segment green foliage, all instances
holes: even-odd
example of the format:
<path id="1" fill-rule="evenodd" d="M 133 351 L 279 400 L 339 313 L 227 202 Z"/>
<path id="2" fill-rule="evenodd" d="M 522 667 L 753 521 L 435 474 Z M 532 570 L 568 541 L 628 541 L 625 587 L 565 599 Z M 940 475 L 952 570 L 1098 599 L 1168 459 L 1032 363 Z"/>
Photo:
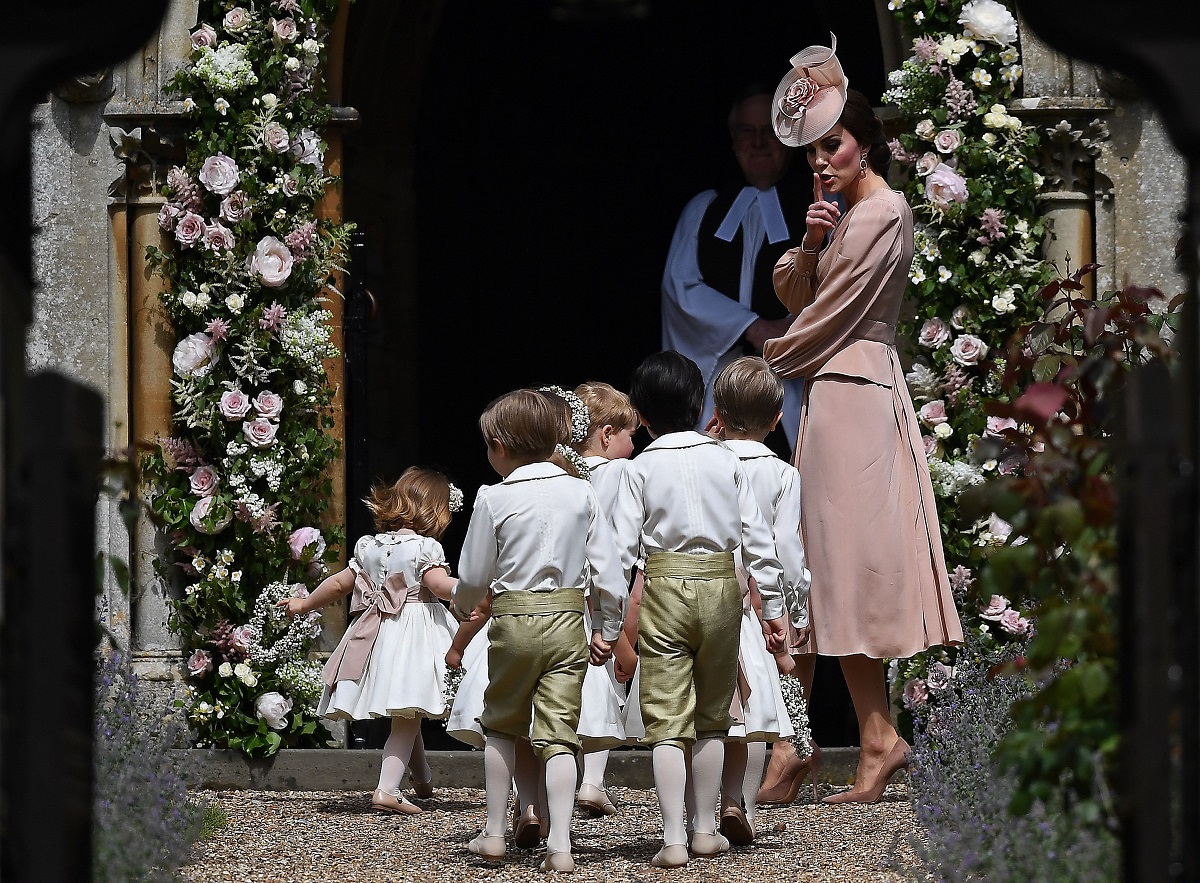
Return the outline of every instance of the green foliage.
<path id="1" fill-rule="evenodd" d="M 1160 329 L 1176 320 L 1172 305 L 1157 291 L 1131 288 L 1092 301 L 1080 296 L 1082 276 L 1094 268 L 1089 266 L 1043 290 L 1049 320 L 1028 324 L 1008 347 L 1003 384 L 1012 401 L 991 403 L 990 413 L 1019 420 L 1028 431 L 1010 430 L 993 443 L 1005 449 L 998 455 L 1022 461 L 1021 472 L 997 479 L 979 492 L 980 503 L 1002 513 L 1024 542 L 999 549 L 980 576 L 983 593 L 1022 597 L 1032 603 L 1036 626 L 1022 669 L 1037 688 L 1013 707 L 1014 727 L 1001 744 L 999 757 L 1020 779 L 1011 807 L 1019 814 L 1057 794 L 1091 820 L 1109 816 L 1109 807 L 1096 786 L 1111 777 L 1119 743 L 1116 604 L 1118 595 L 1116 500 L 1106 423 L 1131 366 L 1172 356 Z"/>

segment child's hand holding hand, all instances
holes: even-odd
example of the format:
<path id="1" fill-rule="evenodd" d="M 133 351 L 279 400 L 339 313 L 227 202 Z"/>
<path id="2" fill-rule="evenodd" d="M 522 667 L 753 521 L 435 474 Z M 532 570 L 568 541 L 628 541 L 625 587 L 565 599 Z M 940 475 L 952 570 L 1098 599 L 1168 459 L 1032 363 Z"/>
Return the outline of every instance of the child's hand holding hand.
<path id="1" fill-rule="evenodd" d="M 445 662 L 448 668 L 457 670 L 462 667 L 463 651 L 452 646 L 445 656 Z"/>
<path id="2" fill-rule="evenodd" d="M 612 646 L 606 641 L 605 641 L 600 630 L 594 630 L 592 636 L 590 647 L 590 663 L 597 666 L 604 665 L 612 655 Z"/>
<path id="3" fill-rule="evenodd" d="M 278 608 L 283 608 L 289 617 L 294 617 L 307 612 L 304 598 L 287 598 L 277 602 L 275 606 Z"/>
<path id="4" fill-rule="evenodd" d="M 768 649 L 772 654 L 783 652 L 786 648 L 787 630 L 785 618 L 781 616 L 774 619 L 763 621 L 763 631 Z"/>
<path id="5" fill-rule="evenodd" d="M 638 655 L 623 634 L 614 647 L 615 673 L 618 683 L 627 683 L 632 679 L 638 664 Z"/>

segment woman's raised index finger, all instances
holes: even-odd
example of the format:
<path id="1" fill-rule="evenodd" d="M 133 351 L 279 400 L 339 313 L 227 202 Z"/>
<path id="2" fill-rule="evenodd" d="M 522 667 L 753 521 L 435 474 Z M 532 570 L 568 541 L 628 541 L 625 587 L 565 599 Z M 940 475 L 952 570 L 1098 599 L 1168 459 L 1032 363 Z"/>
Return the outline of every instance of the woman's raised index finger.
<path id="1" fill-rule="evenodd" d="M 816 202 L 824 202 L 824 195 L 819 174 L 814 172 L 814 198 Z"/>

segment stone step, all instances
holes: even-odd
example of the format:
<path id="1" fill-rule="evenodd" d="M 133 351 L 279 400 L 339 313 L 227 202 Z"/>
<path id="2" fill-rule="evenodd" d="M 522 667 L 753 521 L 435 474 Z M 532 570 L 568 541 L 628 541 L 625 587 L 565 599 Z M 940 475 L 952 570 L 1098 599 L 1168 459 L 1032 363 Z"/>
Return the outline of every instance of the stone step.
<path id="1" fill-rule="evenodd" d="M 195 772 L 194 780 L 203 788 L 218 790 L 318 791 L 371 790 L 377 784 L 383 751 L 375 749 L 353 750 L 338 749 L 284 750 L 268 760 L 251 760 L 238 751 L 191 749 L 174 752 L 187 755 L 186 762 Z M 431 751 L 427 753 L 436 786 L 451 788 L 484 788 L 483 751 L 462 750 L 458 751 Z M 610 754 L 606 783 L 619 787 L 646 789 L 654 787 L 650 752 L 644 749 L 615 750 Z M 818 781 L 836 785 L 852 784 L 859 754 L 859 748 L 823 748 Z"/>

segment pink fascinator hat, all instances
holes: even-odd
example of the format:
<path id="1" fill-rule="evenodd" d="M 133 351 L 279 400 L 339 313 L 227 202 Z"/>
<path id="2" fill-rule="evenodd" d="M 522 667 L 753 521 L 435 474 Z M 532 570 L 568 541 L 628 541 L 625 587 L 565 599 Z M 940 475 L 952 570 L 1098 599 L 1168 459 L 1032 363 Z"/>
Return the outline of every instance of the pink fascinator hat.
<path id="1" fill-rule="evenodd" d="M 795 147 L 811 143 L 824 135 L 837 124 L 846 101 L 848 81 L 836 56 L 836 36 L 831 33 L 831 47 L 809 46 L 790 59 L 792 69 L 781 81 L 775 93 L 773 103 L 773 127 L 782 144 Z"/>

